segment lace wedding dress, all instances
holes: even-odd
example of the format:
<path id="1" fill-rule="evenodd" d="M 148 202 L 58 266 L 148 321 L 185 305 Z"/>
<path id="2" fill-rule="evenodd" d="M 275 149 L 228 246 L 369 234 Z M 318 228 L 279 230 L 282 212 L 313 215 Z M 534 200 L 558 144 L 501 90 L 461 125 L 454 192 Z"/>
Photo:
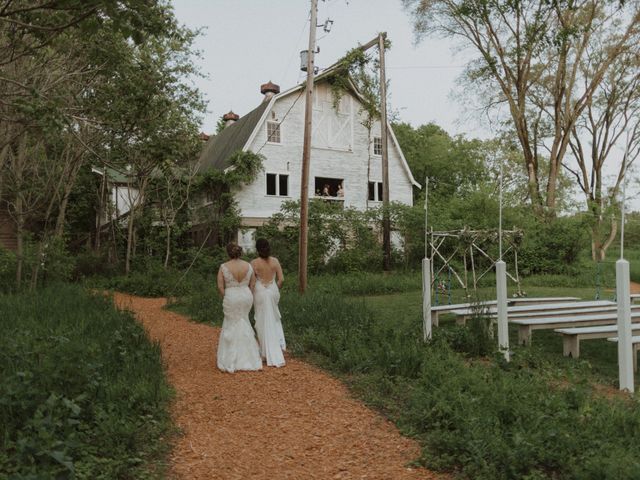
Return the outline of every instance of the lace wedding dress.
<path id="1" fill-rule="evenodd" d="M 253 297 L 249 286 L 249 282 L 253 271 L 251 265 L 242 281 L 238 281 L 223 263 L 221 267 L 225 283 L 225 293 L 223 301 L 224 318 L 217 351 L 217 365 L 220 370 L 232 373 L 238 370 L 260 370 L 262 366 L 258 345 L 256 341 L 255 334 L 250 324 L 249 315 L 253 302 Z"/>
<path id="2" fill-rule="evenodd" d="M 271 366 L 280 367 L 285 365 L 285 361 L 283 352 L 286 348 L 286 344 L 281 321 L 281 317 L 278 305 L 280 294 L 275 278 L 265 285 L 258 277 L 255 288 L 254 305 L 255 326 L 259 341 L 260 347 L 260 354 L 266 361 L 267 365 Z"/>

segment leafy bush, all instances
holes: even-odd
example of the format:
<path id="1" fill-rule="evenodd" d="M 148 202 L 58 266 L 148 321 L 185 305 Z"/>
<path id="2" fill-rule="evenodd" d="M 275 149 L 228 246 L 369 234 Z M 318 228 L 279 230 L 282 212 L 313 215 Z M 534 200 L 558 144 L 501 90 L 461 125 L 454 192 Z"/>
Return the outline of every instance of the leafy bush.
<path id="1" fill-rule="evenodd" d="M 6 293 L 12 291 L 15 284 L 16 258 L 14 253 L 4 248 L 0 247 L 0 293 Z"/>
<path id="2" fill-rule="evenodd" d="M 170 392 L 164 376 L 159 346 L 148 341 L 142 328 L 130 314 L 116 311 L 110 299 L 91 295 L 75 286 L 54 286 L 42 290 L 36 295 L 0 296 L 0 327 L 4 331 L 0 341 L 0 423 L 3 433 L 0 439 L 0 477 L 17 478 L 90 478 L 101 479 L 154 477 L 148 468 L 165 446 L 160 440 L 168 433 L 169 421 L 167 410 Z"/>
<path id="3" fill-rule="evenodd" d="M 293 294 L 282 296 L 281 307 L 286 331 L 292 350 L 340 374 L 348 374 L 351 383 L 366 401 L 383 410 L 399 424 L 402 430 L 416 436 L 424 446 L 422 462 L 431 468 L 458 471 L 463 478 L 494 480 L 517 478 L 552 479 L 640 478 L 640 465 L 637 461 L 640 450 L 640 405 L 637 400 L 604 398 L 593 393 L 579 378 L 569 383 L 553 366 L 525 349 L 517 349 L 513 361 L 507 364 L 498 356 L 476 361 L 466 359 L 453 349 L 463 351 L 466 357 L 491 354 L 495 349 L 486 320 L 480 316 L 466 328 L 436 329 L 434 340 L 428 345 L 422 344 L 419 319 L 410 324 L 393 319 L 375 320 L 375 315 L 360 302 L 318 290 L 299 296 Z"/>
<path id="4" fill-rule="evenodd" d="M 525 228 L 526 232 L 522 246 L 519 252 L 519 262 L 522 268 L 523 275 L 535 274 L 573 274 L 579 270 L 579 261 L 581 254 L 589 246 L 589 241 L 586 228 L 583 220 L 578 218 L 560 217 L 548 223 L 540 222 L 532 223 Z"/>

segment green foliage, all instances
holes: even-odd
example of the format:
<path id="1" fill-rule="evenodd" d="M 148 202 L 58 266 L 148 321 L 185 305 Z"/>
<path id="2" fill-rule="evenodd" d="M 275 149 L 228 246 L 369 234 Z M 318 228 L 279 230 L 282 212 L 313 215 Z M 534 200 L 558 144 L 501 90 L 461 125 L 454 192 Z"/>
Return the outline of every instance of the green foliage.
<path id="1" fill-rule="evenodd" d="M 196 178 L 194 188 L 194 198 L 201 201 L 203 197 L 208 201 L 205 206 L 195 205 L 191 218 L 192 224 L 206 224 L 210 226 L 212 232 L 211 241 L 214 245 L 222 246 L 233 238 L 241 224 L 240 213 L 234 196 L 241 187 L 254 181 L 262 168 L 264 156 L 253 152 L 238 150 L 229 157 L 229 166 L 224 170 L 213 168 L 199 174 Z"/>
<path id="2" fill-rule="evenodd" d="M 382 250 L 375 232 L 381 221 L 381 211 L 373 209 L 363 212 L 350 208 L 343 208 L 334 202 L 319 200 L 312 200 L 309 205 L 308 230 L 309 234 L 308 247 L 308 267 L 310 272 L 355 272 L 380 270 L 382 263 Z M 267 224 L 260 228 L 258 234 L 268 238 L 276 255 L 285 269 L 292 271 L 297 269 L 299 224 L 300 220 L 299 203 L 290 201 L 283 204 L 281 211 L 273 215 Z"/>
<path id="3" fill-rule="evenodd" d="M 0 293 L 7 293 L 11 291 L 11 287 L 14 285 L 15 279 L 16 258 L 14 253 L 4 248 L 0 247 Z"/>
<path id="4" fill-rule="evenodd" d="M 116 311 L 110 299 L 91 295 L 79 287 L 58 285 L 41 290 L 37 296 L 30 295 L 0 296 L 0 323 L 3 333 L 0 343 L 0 423 L 2 431 L 0 438 L 0 476 L 4 478 L 158 478 L 161 469 L 159 456 L 166 448 L 166 436 L 169 431 L 168 406 L 170 391 L 165 379 L 158 345 L 148 341 L 142 328 L 130 314 Z"/>
<path id="5" fill-rule="evenodd" d="M 491 318 L 478 311 L 467 323 L 465 326 L 455 326 L 449 329 L 439 331 L 437 335 L 443 335 L 453 350 L 475 357 L 486 357 L 496 352 L 496 341 Z"/>
<path id="6" fill-rule="evenodd" d="M 462 478 L 487 479 L 535 478 L 539 479 L 620 478 L 632 480 L 638 476 L 640 410 L 636 400 L 612 400 L 595 395 L 579 381 L 565 386 L 565 376 L 556 376 L 556 371 L 543 358 L 518 349 L 511 364 L 505 364 L 499 357 L 473 361 L 466 360 L 453 350 L 461 350 L 467 356 L 491 354 L 495 344 L 477 337 L 489 338 L 487 324 L 478 318 L 477 324 L 450 330 L 438 329 L 430 345 L 421 344 L 418 320 L 408 323 L 398 318 L 384 318 L 367 309 L 362 302 L 311 291 L 301 298 L 295 295 L 282 296 L 281 308 L 289 343 L 296 354 L 304 355 L 339 374 L 348 374 L 353 386 L 366 400 L 382 409 L 398 423 L 402 430 L 418 438 L 424 446 L 422 462 L 434 469 L 459 472 Z"/>
<path id="7" fill-rule="evenodd" d="M 522 247 L 519 253 L 519 258 L 523 274 L 559 274 L 574 273 L 578 267 L 578 263 L 581 255 L 588 246 L 588 236 L 582 218 L 561 217 L 547 223 L 541 222 L 531 223 L 526 230 L 528 232 L 524 239 Z"/>

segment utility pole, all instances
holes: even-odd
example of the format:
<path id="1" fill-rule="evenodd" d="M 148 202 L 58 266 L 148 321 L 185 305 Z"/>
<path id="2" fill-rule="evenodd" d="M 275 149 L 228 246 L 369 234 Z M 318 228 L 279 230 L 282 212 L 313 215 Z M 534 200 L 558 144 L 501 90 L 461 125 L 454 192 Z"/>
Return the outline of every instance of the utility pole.
<path id="1" fill-rule="evenodd" d="M 299 248 L 299 293 L 305 293 L 307 286 L 307 266 L 308 244 L 308 213 L 309 197 L 308 192 L 311 146 L 312 122 L 313 91 L 314 83 L 314 57 L 316 49 L 317 5 L 317 0 L 311 0 L 310 29 L 307 62 L 307 75 L 305 97 L 305 112 L 304 133 L 301 184 L 300 221 Z"/>
<path id="2" fill-rule="evenodd" d="M 381 121 L 382 164 L 383 186 L 383 253 L 384 257 L 383 264 L 384 271 L 391 271 L 391 245 L 390 232 L 391 228 L 389 206 L 389 176 L 388 153 L 388 134 L 387 121 L 386 90 L 385 57 L 385 48 L 386 32 L 383 32 L 378 35 L 379 57 L 380 69 Z"/>

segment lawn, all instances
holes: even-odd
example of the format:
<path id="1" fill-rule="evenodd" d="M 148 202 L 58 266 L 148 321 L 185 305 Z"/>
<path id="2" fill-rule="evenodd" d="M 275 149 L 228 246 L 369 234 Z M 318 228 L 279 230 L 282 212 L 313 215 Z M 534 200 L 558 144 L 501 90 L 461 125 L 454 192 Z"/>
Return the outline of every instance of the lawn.
<path id="1" fill-rule="evenodd" d="M 617 345 L 604 339 L 581 341 L 580 359 L 567 358 L 562 355 L 562 337 L 551 330 L 534 331 L 532 347 L 517 347 L 517 327 L 511 325 L 510 330 L 510 343 L 515 355 L 526 352 L 543 357 L 557 368 L 565 370 L 567 375 L 574 375 L 578 372 L 593 381 L 608 386 L 615 386 L 618 378 Z M 374 314 L 377 322 L 394 325 L 399 325 L 403 328 L 421 328 L 422 316 L 422 291 L 415 291 L 386 295 L 363 296 L 364 303 Z M 573 296 L 588 300 L 593 299 L 593 289 L 584 287 L 572 288 L 554 288 L 527 286 L 526 290 L 529 297 Z M 454 315 L 441 315 L 440 328 L 447 330 L 454 326 Z M 452 293 L 452 303 L 465 302 L 464 291 L 455 289 Z M 480 298 L 491 298 L 490 289 L 483 289 Z M 636 382 L 640 382 L 640 373 L 636 377 Z"/>

